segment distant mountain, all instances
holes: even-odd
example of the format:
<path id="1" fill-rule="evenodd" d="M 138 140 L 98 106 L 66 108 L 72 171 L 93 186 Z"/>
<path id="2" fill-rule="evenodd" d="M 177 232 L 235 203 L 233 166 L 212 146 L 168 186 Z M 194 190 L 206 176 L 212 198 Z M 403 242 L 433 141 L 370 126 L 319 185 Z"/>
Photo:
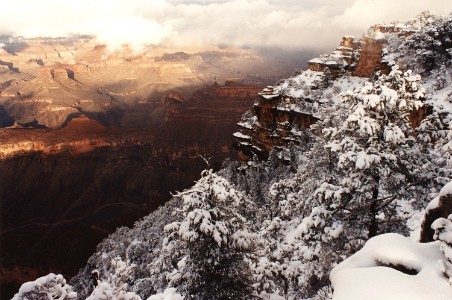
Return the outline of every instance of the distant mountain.
<path id="1" fill-rule="evenodd" d="M 182 50 L 157 47 L 148 47 L 139 52 L 132 51 L 126 46 L 112 52 L 104 45 L 98 45 L 92 37 L 76 36 L 68 38 L 44 39 L 3 38 L 0 42 L 3 46 L 0 50 L 0 107 L 3 120 L 0 125 L 9 126 L 14 122 L 26 126 L 54 128 L 62 127 L 71 116 L 82 114 L 96 119 L 108 126 L 149 128 L 160 126 L 165 118 L 160 99 L 168 92 L 177 92 L 188 96 L 196 90 L 215 81 L 222 83 L 229 80 L 260 86 L 276 82 L 280 77 L 291 69 L 292 58 L 285 58 L 285 64 L 277 63 L 277 58 L 252 50 L 207 46 Z M 302 53 L 298 60 L 305 61 Z"/>

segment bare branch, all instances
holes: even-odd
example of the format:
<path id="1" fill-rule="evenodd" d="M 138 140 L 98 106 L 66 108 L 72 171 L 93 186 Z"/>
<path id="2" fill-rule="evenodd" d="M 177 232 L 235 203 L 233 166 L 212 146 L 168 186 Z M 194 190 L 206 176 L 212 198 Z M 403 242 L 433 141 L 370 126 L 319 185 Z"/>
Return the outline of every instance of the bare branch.
<path id="1" fill-rule="evenodd" d="M 211 162 L 210 162 L 212 158 L 212 156 L 210 157 L 206 157 L 197 152 L 197 155 L 203 159 L 206 164 L 208 170 L 211 166 Z"/>

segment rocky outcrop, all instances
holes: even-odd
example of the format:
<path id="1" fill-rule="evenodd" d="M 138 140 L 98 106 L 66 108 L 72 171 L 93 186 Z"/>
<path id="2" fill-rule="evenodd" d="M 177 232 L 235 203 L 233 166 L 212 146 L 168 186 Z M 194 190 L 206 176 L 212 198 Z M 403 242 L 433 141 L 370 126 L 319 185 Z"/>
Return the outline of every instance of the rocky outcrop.
<path id="1" fill-rule="evenodd" d="M 387 38 L 389 34 L 394 34 L 400 37 L 406 37 L 417 31 L 415 29 L 395 24 L 387 24 L 383 25 L 376 25 L 370 28 L 368 34 L 358 39 L 352 36 L 344 36 L 339 46 L 332 52 L 310 60 L 308 63 L 308 68 L 313 71 L 330 73 L 332 78 L 336 78 L 348 71 L 357 76 L 364 77 L 368 77 L 377 71 L 389 72 L 386 62 L 382 61 L 382 52 L 383 48 L 387 43 Z"/>
<path id="2" fill-rule="evenodd" d="M 301 134 L 300 129 L 307 128 L 318 120 L 310 113 L 302 111 L 294 107 L 281 105 L 284 96 L 274 91 L 273 87 L 269 86 L 259 93 L 253 107 L 252 118 L 245 117 L 238 124 L 240 131 L 234 134 L 235 142 L 234 146 L 239 152 L 240 157 L 245 160 L 254 155 L 256 155 L 262 159 L 266 159 L 271 149 L 280 147 L 292 143 L 299 144 L 300 140 L 299 138 Z"/>
<path id="3" fill-rule="evenodd" d="M 239 130 L 234 135 L 236 148 L 242 160 L 246 160 L 255 155 L 266 160 L 271 149 L 280 149 L 287 146 L 291 143 L 298 145 L 303 142 L 303 129 L 308 128 L 318 120 L 315 107 L 319 107 L 324 101 L 323 97 L 332 97 L 332 92 L 337 94 L 341 91 L 332 90 L 325 92 L 333 81 L 347 75 L 367 78 L 379 71 L 385 73 L 389 72 L 388 62 L 383 59 L 383 49 L 391 35 L 404 38 L 415 32 L 415 28 L 395 24 L 377 25 L 370 28 L 368 34 L 358 39 L 352 36 L 344 36 L 339 46 L 332 52 L 308 61 L 308 70 L 294 75 L 289 79 L 280 81 L 278 85 L 266 87 L 258 96 L 254 104 L 252 114 L 245 115 L 238 124 Z M 412 111 L 408 116 L 413 128 L 416 128 L 429 112 L 428 106 Z"/>
<path id="4" fill-rule="evenodd" d="M 0 145 L 0 160 L 15 156 L 34 152 L 38 152 L 44 155 L 55 155 L 64 152 L 74 155 L 89 152 L 102 147 L 113 147 L 130 142 L 128 138 L 113 138 L 114 130 L 110 130 L 94 120 L 91 120 L 84 116 L 80 116 L 71 120 L 65 128 L 53 132 L 46 130 L 32 129 L 28 129 L 18 126 L 4 129 L 0 129 L 0 135 L 3 141 Z"/>
<path id="5" fill-rule="evenodd" d="M 441 190 L 438 196 L 431 201 L 425 209 L 423 219 L 421 224 L 420 233 L 419 239 L 421 243 L 427 243 L 435 240 L 434 236 L 435 232 L 431 225 L 438 219 L 443 218 L 447 219 L 452 213 L 452 183 L 450 182 L 441 189 Z"/>

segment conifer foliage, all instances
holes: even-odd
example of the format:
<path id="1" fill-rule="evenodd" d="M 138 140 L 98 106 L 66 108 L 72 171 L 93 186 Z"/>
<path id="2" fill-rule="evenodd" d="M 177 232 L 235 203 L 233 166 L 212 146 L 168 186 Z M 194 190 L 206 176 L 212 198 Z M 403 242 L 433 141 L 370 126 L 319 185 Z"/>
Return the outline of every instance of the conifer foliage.
<path id="1" fill-rule="evenodd" d="M 171 285 L 177 287 L 178 291 L 185 295 L 187 299 L 247 299 L 251 294 L 251 276 L 247 255 L 253 247 L 253 236 L 247 229 L 247 223 L 245 219 L 239 212 L 246 202 L 244 195 L 238 191 L 224 178 L 209 170 L 204 172 L 201 178 L 193 188 L 177 195 L 183 202 L 182 213 L 183 217 L 182 221 L 168 224 L 165 228 L 167 235 L 163 243 L 162 253 L 171 259 L 177 261 L 175 268 L 167 275 Z M 182 255 L 174 250 L 181 246 L 186 252 Z"/>
<path id="2" fill-rule="evenodd" d="M 343 173 L 336 176 L 337 182 L 333 190 L 326 188 L 321 191 L 324 198 L 328 198 L 327 194 L 341 192 L 340 201 L 335 205 L 360 213 L 368 218 L 366 227 L 368 231 L 367 238 L 389 230 L 395 230 L 401 233 L 401 228 L 387 228 L 400 223 L 398 219 L 403 218 L 403 209 L 408 217 L 410 210 L 421 208 L 412 206 L 412 197 L 416 196 L 427 201 L 428 195 L 416 195 L 416 186 L 421 185 L 425 188 L 428 184 L 428 179 L 423 175 L 427 174 L 428 158 L 421 150 L 415 141 L 414 132 L 408 118 L 410 112 L 419 110 L 424 104 L 425 95 L 420 83 L 421 77 L 417 75 L 413 75 L 410 70 L 403 72 L 395 66 L 389 75 L 380 75 L 375 82 L 366 82 L 362 88 L 346 92 L 341 96 L 349 113 L 342 125 L 323 129 L 327 139 L 326 147 L 337 158 L 337 167 Z M 418 202 L 421 206 L 426 203 Z"/>
<path id="3" fill-rule="evenodd" d="M 434 240 L 439 240 L 441 244 L 439 249 L 443 252 L 446 259 L 443 261 L 442 270 L 445 276 L 449 277 L 449 282 L 452 283 L 452 214 L 445 218 L 439 218 L 433 223 L 431 228 L 435 230 Z"/>
<path id="4" fill-rule="evenodd" d="M 72 286 L 68 285 L 66 281 L 62 275 L 50 273 L 50 274 L 39 278 L 34 281 L 25 283 L 22 285 L 19 291 L 11 300 L 40 300 L 44 299 L 49 300 L 55 300 L 60 299 L 69 300 L 73 300 L 77 299 L 77 293 L 73 291 Z"/>

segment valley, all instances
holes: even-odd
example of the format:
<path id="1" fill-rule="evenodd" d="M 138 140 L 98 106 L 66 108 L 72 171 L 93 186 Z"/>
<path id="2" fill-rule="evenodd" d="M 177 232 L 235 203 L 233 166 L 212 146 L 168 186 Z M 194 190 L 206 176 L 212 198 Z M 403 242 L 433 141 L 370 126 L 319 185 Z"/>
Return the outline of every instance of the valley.
<path id="1" fill-rule="evenodd" d="M 210 158 L 210 168 L 219 169 L 224 159 L 234 156 L 232 134 L 241 115 L 251 107 L 257 94 L 265 84 L 273 83 L 284 74 L 289 74 L 292 70 L 288 63 L 275 69 L 268 60 L 249 50 L 219 48 L 210 46 L 188 52 L 175 51 L 154 47 L 138 55 L 126 48 L 112 53 L 104 46 L 95 44 L 89 36 L 61 39 L 2 40 L 4 47 L 0 50 L 0 183 L 1 217 L 1 258 L 0 281 L 4 295 L 11 296 L 20 283 L 51 272 L 63 272 L 69 279 L 82 266 L 101 240 L 120 226 L 129 226 L 170 199 L 172 193 L 191 186 L 207 166 L 202 157 Z"/>

